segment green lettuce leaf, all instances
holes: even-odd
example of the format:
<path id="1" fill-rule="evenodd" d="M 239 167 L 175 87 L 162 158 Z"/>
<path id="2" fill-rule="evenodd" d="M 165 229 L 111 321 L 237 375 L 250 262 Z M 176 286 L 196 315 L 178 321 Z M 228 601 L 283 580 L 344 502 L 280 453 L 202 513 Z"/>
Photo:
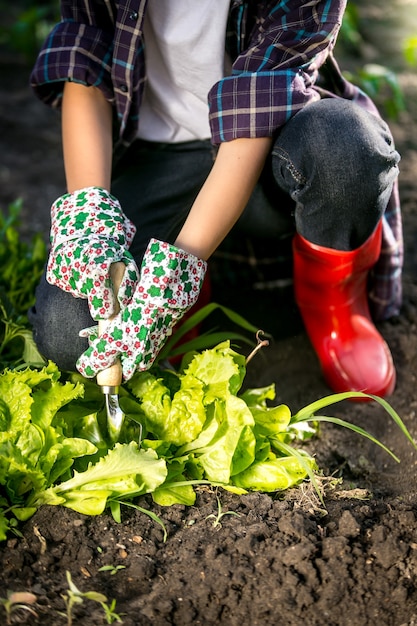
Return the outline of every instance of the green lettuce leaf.
<path id="1" fill-rule="evenodd" d="M 168 441 L 175 445 L 180 446 L 195 439 L 200 432 L 206 419 L 206 414 L 203 401 L 204 395 L 203 384 L 195 378 L 190 376 L 183 379 L 181 387 L 176 391 L 172 398 L 170 392 L 161 379 L 157 379 L 151 373 L 147 373 L 143 376 L 137 377 L 131 388 L 133 392 L 140 401 L 145 420 L 146 429 L 153 433 L 158 439 Z"/>
<path id="2" fill-rule="evenodd" d="M 139 449 L 137 444 L 133 442 L 129 444 L 118 444 L 96 463 L 83 472 L 74 472 L 74 476 L 70 479 L 35 495 L 30 504 L 34 506 L 57 503 L 87 515 L 97 515 L 103 512 L 109 498 L 127 497 L 152 492 L 165 481 L 167 474 L 166 463 L 152 450 Z"/>
<path id="3" fill-rule="evenodd" d="M 252 428 L 254 424 L 254 420 L 248 406 L 239 398 L 229 394 L 224 401 L 220 400 L 215 403 L 213 417 L 211 423 L 212 438 L 204 447 L 193 449 L 193 456 L 190 462 L 199 465 L 204 472 L 204 477 L 210 481 L 228 484 L 232 474 L 249 466 L 254 461 L 256 441 Z"/>
<path id="4" fill-rule="evenodd" d="M 184 372 L 185 376 L 193 376 L 202 382 L 205 386 L 205 399 L 206 405 L 219 398 L 225 399 L 227 395 L 232 394 L 236 395 L 240 389 L 246 372 L 245 357 L 237 353 L 230 348 L 230 341 L 225 341 L 214 348 L 195 355 L 193 359 Z"/>
<path id="5" fill-rule="evenodd" d="M 93 454 L 96 450 L 95 446 L 86 439 L 67 437 L 65 431 L 65 422 L 56 417 L 58 410 L 83 394 L 82 384 L 60 383 L 61 374 L 55 364 L 50 363 L 41 369 L 27 369 L 19 371 L 5 370 L 0 376 L 0 422 L 1 426 L 0 439 L 0 483 L 4 488 L 4 493 L 10 510 L 14 511 L 15 505 L 21 507 L 33 494 L 46 489 L 67 474 L 72 466 L 75 458 Z M 18 515 L 22 515 L 21 508 Z M 35 510 L 29 507 L 28 511 Z"/>
<path id="6" fill-rule="evenodd" d="M 266 492 L 285 490 L 298 484 L 309 475 L 304 465 L 296 458 L 292 456 L 288 456 L 255 463 L 241 473 L 233 477 L 233 484 L 244 489 Z M 311 469 L 315 469 L 315 460 L 311 457 L 305 455 L 305 461 Z"/>
<path id="7" fill-rule="evenodd" d="M 155 502 L 162 506 L 170 506 L 174 504 L 182 504 L 188 506 L 194 505 L 196 499 L 196 495 L 192 484 L 189 482 L 184 474 L 185 462 L 186 459 L 175 459 L 168 464 L 168 473 L 165 482 L 152 493 L 152 497 Z"/>

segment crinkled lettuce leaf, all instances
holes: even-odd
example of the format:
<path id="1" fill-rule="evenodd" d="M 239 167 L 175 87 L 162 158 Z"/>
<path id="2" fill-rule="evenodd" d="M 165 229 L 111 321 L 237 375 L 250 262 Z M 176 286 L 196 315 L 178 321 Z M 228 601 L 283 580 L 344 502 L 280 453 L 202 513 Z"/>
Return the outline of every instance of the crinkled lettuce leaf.
<path id="1" fill-rule="evenodd" d="M 158 439 L 168 441 L 179 446 L 191 441 L 196 438 L 201 430 L 206 418 L 204 403 L 204 391 L 203 384 L 197 379 L 191 376 L 186 378 L 184 384 L 171 396 L 170 390 L 162 380 L 147 372 L 140 376 L 132 383 L 131 388 L 135 396 L 139 399 L 144 416 L 146 429 L 154 434 Z"/>
<path id="2" fill-rule="evenodd" d="M 30 494 L 47 488 L 65 475 L 73 465 L 75 458 L 93 454 L 97 448 L 87 439 L 68 437 L 65 432 L 65 424 L 58 416 L 58 410 L 83 394 L 82 384 L 60 383 L 61 374 L 55 364 L 50 363 L 41 370 L 27 369 L 20 371 L 5 370 L 0 376 L 0 481 L 10 505 L 21 505 Z"/>
<path id="3" fill-rule="evenodd" d="M 301 463 L 297 458 L 288 456 L 255 463 L 238 475 L 234 476 L 233 481 L 236 486 L 249 490 L 253 490 L 265 492 L 270 492 L 280 490 L 285 490 L 299 483 L 307 477 L 308 473 L 304 463 Z M 308 456 L 305 456 L 305 462 L 311 469 L 315 469 L 315 460 Z"/>
<path id="4" fill-rule="evenodd" d="M 118 444 L 95 464 L 89 466 L 84 472 L 75 472 L 72 478 L 34 496 L 32 504 L 39 506 L 43 504 L 60 504 L 87 515 L 97 515 L 103 512 L 107 504 L 108 499 L 113 498 L 125 497 L 153 492 L 165 481 L 167 474 L 166 463 L 152 450 L 139 449 L 138 444 L 134 442 L 128 444 Z"/>

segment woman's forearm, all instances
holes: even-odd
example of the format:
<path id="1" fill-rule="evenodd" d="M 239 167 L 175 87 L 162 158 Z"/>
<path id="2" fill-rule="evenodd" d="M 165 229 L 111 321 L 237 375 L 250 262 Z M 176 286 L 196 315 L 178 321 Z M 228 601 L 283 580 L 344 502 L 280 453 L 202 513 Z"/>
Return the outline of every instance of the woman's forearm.
<path id="1" fill-rule="evenodd" d="M 242 138 L 221 144 L 213 167 L 207 179 L 194 203 L 189 215 L 175 242 L 177 246 L 202 259 L 208 259 L 230 230 L 243 211 L 259 177 L 272 144 L 272 138 L 265 137 L 252 139 Z"/>
<path id="2" fill-rule="evenodd" d="M 87 87 L 78 83 L 67 82 L 64 88 L 62 111 L 62 136 L 65 172 L 68 192 L 91 186 L 99 186 L 109 190 L 111 181 L 112 151 L 112 116 L 111 105 L 105 99 L 102 93 L 96 87 Z"/>

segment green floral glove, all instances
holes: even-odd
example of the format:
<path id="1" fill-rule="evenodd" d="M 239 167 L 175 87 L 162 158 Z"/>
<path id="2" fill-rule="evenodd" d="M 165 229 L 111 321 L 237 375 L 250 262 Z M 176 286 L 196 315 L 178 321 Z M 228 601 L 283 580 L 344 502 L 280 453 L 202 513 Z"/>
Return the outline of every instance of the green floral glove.
<path id="1" fill-rule="evenodd" d="M 198 299 L 207 266 L 206 262 L 167 243 L 152 239 L 149 244 L 143 259 L 140 279 L 130 303 L 109 324 L 104 334 L 97 337 L 97 327 L 86 329 L 79 334 L 90 338 L 90 347 L 82 354 L 77 363 L 77 368 L 84 377 L 92 377 L 115 362 L 117 358 L 121 359 L 124 380 L 129 380 L 137 369 L 146 370 L 150 368 L 168 336 L 171 335 L 174 326 Z"/>
<path id="2" fill-rule="evenodd" d="M 136 229 L 132 222 L 124 215 L 118 201 L 104 189 L 96 187 L 89 187 L 61 197 L 54 202 L 51 209 L 51 248 L 47 265 L 46 278 L 48 282 L 70 293 L 75 297 L 87 299 L 92 317 L 97 320 L 109 318 L 116 310 L 116 303 L 109 274 L 110 264 L 121 260 L 126 266 L 124 278 L 118 292 L 118 300 L 122 309 L 129 302 L 139 278 L 139 272 L 131 254 L 127 251 L 133 239 Z"/>

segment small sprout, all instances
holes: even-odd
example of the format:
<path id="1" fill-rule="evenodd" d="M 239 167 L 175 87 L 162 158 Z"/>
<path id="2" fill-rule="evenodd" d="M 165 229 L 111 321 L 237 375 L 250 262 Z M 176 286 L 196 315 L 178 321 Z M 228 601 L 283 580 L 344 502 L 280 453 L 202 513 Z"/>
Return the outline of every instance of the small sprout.
<path id="1" fill-rule="evenodd" d="M 35 611 L 30 605 L 35 604 L 36 600 L 36 596 L 29 592 L 8 592 L 7 598 L 0 598 L 0 604 L 4 607 L 6 614 L 6 622 L 8 626 L 12 623 L 12 615 L 19 610 L 23 610 L 28 612 L 37 617 L 37 613 Z"/>
<path id="2" fill-rule="evenodd" d="M 109 571 L 111 575 L 115 575 L 119 570 L 124 569 L 125 569 L 125 566 L 121 565 L 113 566 L 115 565 L 106 565 L 101 567 L 100 567 L 98 571 L 101 572 L 105 571 Z"/>
<path id="3" fill-rule="evenodd" d="M 111 624 L 115 622 L 122 623 L 121 615 L 117 614 L 114 610 L 116 606 L 116 601 L 117 600 L 113 599 L 110 605 L 110 606 L 103 602 L 100 603 L 104 611 L 107 624 Z"/>
<path id="4" fill-rule="evenodd" d="M 213 526 L 214 528 L 219 527 L 221 527 L 221 519 L 226 515 L 233 515 L 239 517 L 241 516 L 236 512 L 232 511 L 222 511 L 222 508 L 221 503 L 219 498 L 217 497 L 218 510 L 216 515 L 213 513 L 207 516 L 205 519 L 213 519 Z"/>
<path id="5" fill-rule="evenodd" d="M 67 570 L 66 575 L 68 586 L 68 591 L 66 595 L 62 595 L 67 610 L 65 615 L 67 619 L 67 626 L 72 626 L 73 622 L 73 609 L 76 604 L 82 604 L 85 599 L 96 601 L 103 606 L 107 601 L 107 597 L 102 594 L 95 591 L 81 592 L 72 581 L 71 573 Z"/>
<path id="6" fill-rule="evenodd" d="M 246 366 L 250 361 L 261 348 L 269 346 L 269 342 L 266 338 L 265 340 L 265 335 L 264 331 L 260 330 L 258 330 L 256 334 L 257 345 L 256 346 L 248 356 L 246 359 Z"/>

